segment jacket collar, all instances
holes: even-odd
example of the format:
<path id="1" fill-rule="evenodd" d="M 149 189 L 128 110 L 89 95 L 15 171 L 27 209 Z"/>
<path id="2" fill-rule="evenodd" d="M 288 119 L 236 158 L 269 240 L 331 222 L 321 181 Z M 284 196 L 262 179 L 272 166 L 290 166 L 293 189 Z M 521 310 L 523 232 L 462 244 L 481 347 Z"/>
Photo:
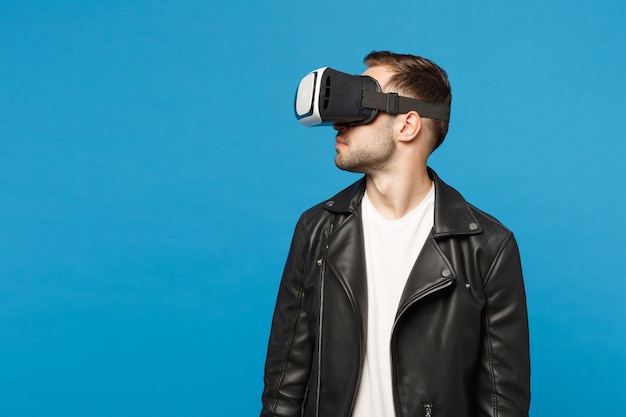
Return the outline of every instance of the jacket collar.
<path id="1" fill-rule="evenodd" d="M 428 173 L 435 186 L 435 192 L 434 223 L 433 234 L 435 238 L 454 235 L 473 234 L 481 233 L 483 228 L 473 212 L 471 207 L 458 191 L 448 185 L 438 177 L 434 170 L 428 167 Z M 349 214 L 357 211 L 365 191 L 365 176 L 324 203 L 324 207 L 329 211 L 338 214 Z"/>

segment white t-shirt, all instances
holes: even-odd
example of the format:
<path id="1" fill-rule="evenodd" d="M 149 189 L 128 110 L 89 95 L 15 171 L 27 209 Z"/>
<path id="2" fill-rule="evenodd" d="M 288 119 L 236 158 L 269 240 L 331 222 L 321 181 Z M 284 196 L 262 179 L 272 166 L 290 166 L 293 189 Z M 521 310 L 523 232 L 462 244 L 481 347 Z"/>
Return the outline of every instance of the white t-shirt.
<path id="1" fill-rule="evenodd" d="M 393 399 L 390 349 L 391 333 L 399 302 L 408 277 L 421 250 L 434 224 L 434 204 L 435 196 L 434 185 L 419 206 L 403 217 L 392 221 L 384 219 L 374 208 L 366 193 L 362 201 L 362 217 L 364 236 L 368 292 L 368 311 L 366 351 L 361 380 L 352 417 L 390 417 L 395 415 Z"/>

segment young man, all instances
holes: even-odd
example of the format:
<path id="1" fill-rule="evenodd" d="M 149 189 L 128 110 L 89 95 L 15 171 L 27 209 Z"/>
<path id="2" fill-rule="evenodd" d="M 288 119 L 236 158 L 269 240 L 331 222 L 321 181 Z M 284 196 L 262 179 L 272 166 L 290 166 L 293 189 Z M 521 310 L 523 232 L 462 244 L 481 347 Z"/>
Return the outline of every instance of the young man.
<path id="1" fill-rule="evenodd" d="M 336 165 L 341 169 L 365 174 L 364 178 L 324 202 L 306 211 L 298 221 L 280 286 L 267 353 L 262 416 L 377 417 L 413 417 L 528 416 L 530 368 L 526 301 L 518 249 L 513 234 L 495 219 L 467 203 L 458 192 L 443 182 L 427 165 L 428 156 L 444 141 L 448 121 L 425 118 L 416 111 L 396 114 L 381 112 L 368 124 L 356 125 L 336 123 Z M 435 103 L 451 104 L 451 92 L 446 73 L 434 63 L 421 57 L 374 51 L 365 58 L 365 75 L 376 79 L 384 91 Z"/>

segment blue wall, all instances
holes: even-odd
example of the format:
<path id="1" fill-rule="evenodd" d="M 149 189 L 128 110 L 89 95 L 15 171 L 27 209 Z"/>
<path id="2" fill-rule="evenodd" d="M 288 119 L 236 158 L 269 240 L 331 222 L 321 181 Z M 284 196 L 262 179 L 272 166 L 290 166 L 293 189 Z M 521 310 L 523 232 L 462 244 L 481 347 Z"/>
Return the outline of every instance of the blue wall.
<path id="1" fill-rule="evenodd" d="M 622 398 L 626 388 L 625 238 L 624 197 L 626 62 L 623 24 L 626 8 L 620 1 L 581 2 L 531 1 L 510 4 L 448 0 L 436 2 L 396 1 L 241 2 L 109 1 L 22 2 L 6 0 L 0 9 L 0 416 L 252 416 L 259 412 L 263 361 L 277 287 L 293 229 L 300 212 L 359 178 L 334 168 L 333 132 L 327 128 L 304 129 L 292 116 L 293 93 L 301 75 L 323 65 L 359 74 L 363 56 L 373 49 L 387 49 L 431 57 L 449 72 L 454 92 L 453 120 L 448 138 L 430 162 L 443 179 L 457 187 L 471 202 L 496 216 L 515 232 L 523 255 L 531 328 L 534 416 L 624 416 Z"/>

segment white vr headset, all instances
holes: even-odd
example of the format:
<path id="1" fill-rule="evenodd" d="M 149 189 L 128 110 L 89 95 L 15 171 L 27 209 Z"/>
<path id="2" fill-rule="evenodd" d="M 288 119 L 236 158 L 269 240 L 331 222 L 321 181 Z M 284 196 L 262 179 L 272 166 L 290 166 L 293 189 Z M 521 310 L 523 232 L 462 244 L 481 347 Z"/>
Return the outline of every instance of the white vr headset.
<path id="1" fill-rule="evenodd" d="M 335 123 L 346 124 L 352 126 L 367 124 L 374 120 L 379 110 L 391 114 L 407 113 L 411 111 L 416 111 L 423 117 L 434 119 L 449 121 L 450 115 L 450 105 L 443 103 L 436 103 L 400 96 L 396 93 L 383 93 L 378 82 L 374 78 L 367 76 L 346 74 L 327 67 L 323 67 L 309 73 L 300 81 L 295 98 L 295 114 L 297 119 L 306 126 L 314 126 L 331 125 Z"/>

